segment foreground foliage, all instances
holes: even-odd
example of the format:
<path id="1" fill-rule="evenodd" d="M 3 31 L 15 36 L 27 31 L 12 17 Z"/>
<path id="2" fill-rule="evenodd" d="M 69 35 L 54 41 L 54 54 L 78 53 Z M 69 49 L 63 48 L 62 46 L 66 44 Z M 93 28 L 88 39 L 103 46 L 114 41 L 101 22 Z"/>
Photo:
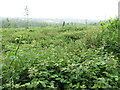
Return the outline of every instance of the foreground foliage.
<path id="1" fill-rule="evenodd" d="M 3 46 L 2 44 L 4 58 L 3 61 L 3 89 L 13 88 L 16 89 L 18 88 L 21 89 L 29 88 L 34 89 L 38 88 L 41 89 L 59 89 L 64 90 L 68 89 L 91 88 L 120 88 L 119 85 L 120 84 L 119 79 L 119 74 L 118 70 L 119 62 L 120 53 L 119 55 L 120 46 L 118 40 L 118 19 L 113 19 L 106 23 L 105 22 L 101 22 L 101 27 L 99 26 L 77 26 L 55 27 L 47 27 L 28 29 L 27 30 L 23 29 L 17 30 L 19 29 L 4 29 L 3 32 Z"/>

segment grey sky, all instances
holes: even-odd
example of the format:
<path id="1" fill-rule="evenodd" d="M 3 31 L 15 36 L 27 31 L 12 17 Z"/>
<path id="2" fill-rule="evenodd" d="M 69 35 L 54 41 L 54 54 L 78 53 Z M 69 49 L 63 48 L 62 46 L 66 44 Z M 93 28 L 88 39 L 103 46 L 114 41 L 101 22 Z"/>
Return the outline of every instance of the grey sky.
<path id="1" fill-rule="evenodd" d="M 24 9 L 26 5 L 28 5 L 29 11 L 30 16 L 28 17 L 34 18 L 32 17 L 39 18 L 71 18 L 88 19 L 108 19 L 108 18 L 117 16 L 118 12 L 118 1 L 120 0 L 0 0 L 0 16 L 5 17 L 24 17 Z"/>

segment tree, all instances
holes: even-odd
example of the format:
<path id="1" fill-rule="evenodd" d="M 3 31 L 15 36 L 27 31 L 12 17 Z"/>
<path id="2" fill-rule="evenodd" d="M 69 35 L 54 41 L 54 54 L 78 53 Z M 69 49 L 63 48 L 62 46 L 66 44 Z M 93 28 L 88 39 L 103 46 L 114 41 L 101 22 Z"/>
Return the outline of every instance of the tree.
<path id="1" fill-rule="evenodd" d="M 29 15 L 29 12 L 27 4 L 24 10 L 25 10 L 25 15 L 26 27 L 28 30 L 29 26 L 29 17 L 28 19 Z"/>
<path id="2" fill-rule="evenodd" d="M 2 28 L 10 28 L 11 27 L 11 23 L 9 19 L 7 17 L 6 19 L 2 21 Z"/>
<path id="3" fill-rule="evenodd" d="M 86 18 L 85 20 L 85 24 L 87 27 L 88 22 Z"/>
<path id="4" fill-rule="evenodd" d="M 62 26 L 64 27 L 65 26 L 65 22 L 64 20 Z"/>

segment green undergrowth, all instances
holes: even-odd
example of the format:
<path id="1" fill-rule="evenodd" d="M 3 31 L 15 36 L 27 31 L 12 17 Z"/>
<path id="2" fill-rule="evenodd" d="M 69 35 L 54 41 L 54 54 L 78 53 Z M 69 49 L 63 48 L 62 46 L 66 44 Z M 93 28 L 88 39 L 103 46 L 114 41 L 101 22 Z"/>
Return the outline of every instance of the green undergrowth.
<path id="1" fill-rule="evenodd" d="M 3 89 L 7 89 L 10 88 L 15 89 L 19 89 L 23 90 L 27 88 L 34 90 L 39 89 L 41 90 L 46 89 L 64 90 L 86 88 L 104 88 L 102 89 L 109 88 L 114 88 L 119 89 L 119 83 L 120 85 L 119 78 L 119 61 L 120 56 L 119 52 L 120 48 L 118 37 L 118 19 L 111 19 L 107 21 L 109 22 L 102 22 L 101 21 L 100 26 L 80 26 L 48 27 L 44 27 L 27 29 L 4 29 L 2 30 L 3 36 L 2 46 L 4 59 L 3 57 L 2 76 L 2 80 L 3 86 L 2 84 Z"/>

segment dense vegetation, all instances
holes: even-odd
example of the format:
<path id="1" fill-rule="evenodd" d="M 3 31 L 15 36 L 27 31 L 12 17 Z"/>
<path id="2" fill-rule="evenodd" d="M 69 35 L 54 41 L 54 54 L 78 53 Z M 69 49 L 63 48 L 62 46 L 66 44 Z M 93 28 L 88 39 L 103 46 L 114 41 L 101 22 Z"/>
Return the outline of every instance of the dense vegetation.
<path id="1" fill-rule="evenodd" d="M 63 26 L 45 27 L 25 29 L 2 29 L 3 37 L 2 46 L 4 59 L 3 57 L 2 76 L 2 80 L 3 86 L 2 84 L 3 89 L 11 88 L 16 89 L 18 88 L 22 90 L 26 88 L 33 90 L 37 88 L 40 90 L 46 89 L 65 90 L 69 89 L 92 88 L 113 88 L 120 89 L 119 72 L 120 52 L 120 48 L 118 35 L 119 26 L 118 19 L 111 19 L 106 22 L 101 22 L 99 26 L 92 25 L 84 26 L 86 25 L 74 26 Z"/>

